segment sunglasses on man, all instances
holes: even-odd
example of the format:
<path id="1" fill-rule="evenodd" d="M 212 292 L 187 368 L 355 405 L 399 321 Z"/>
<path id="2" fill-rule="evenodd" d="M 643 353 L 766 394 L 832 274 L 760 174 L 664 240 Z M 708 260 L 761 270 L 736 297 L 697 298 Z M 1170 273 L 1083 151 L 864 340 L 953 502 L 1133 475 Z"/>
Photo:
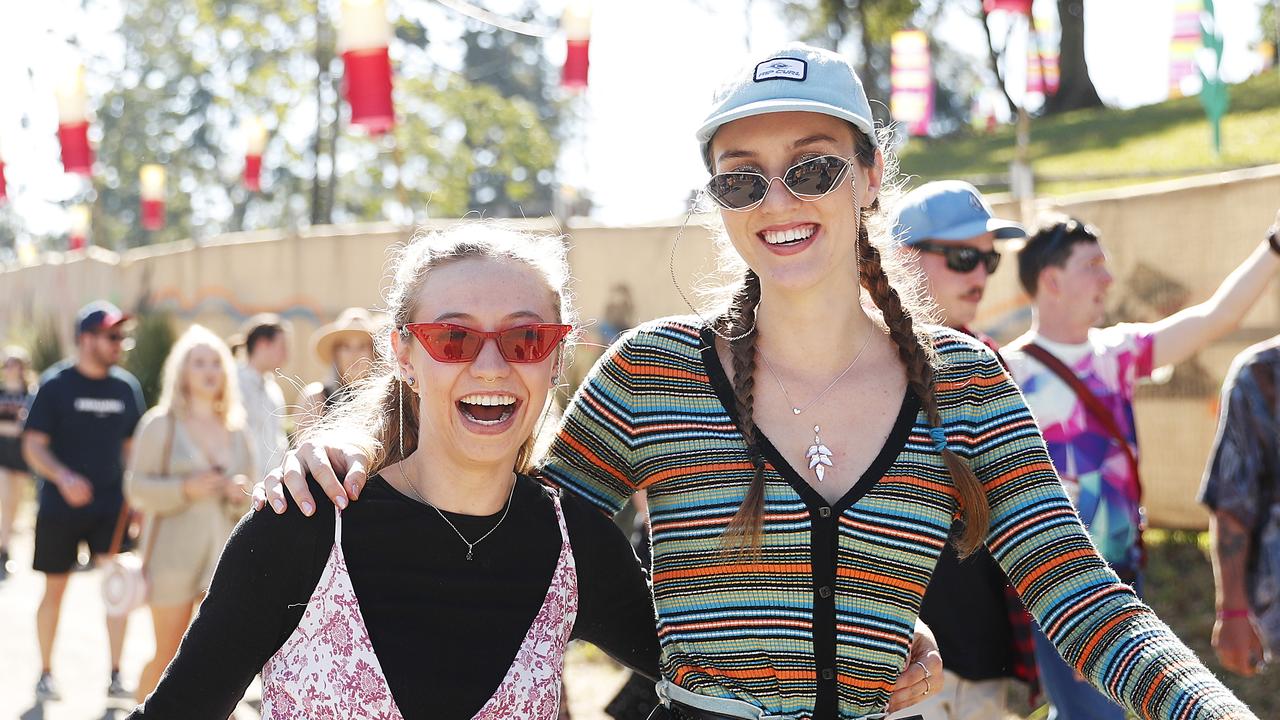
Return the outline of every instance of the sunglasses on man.
<path id="1" fill-rule="evenodd" d="M 502 357 L 509 363 L 536 363 L 546 359 L 572 330 L 572 325 L 551 323 L 539 323 L 522 325 L 496 331 L 484 331 L 450 323 L 409 323 L 400 328 L 401 336 L 407 338 L 410 334 L 417 338 L 428 354 L 439 363 L 459 363 L 473 361 L 479 354 L 485 342 L 491 339 L 495 341 Z"/>
<path id="2" fill-rule="evenodd" d="M 997 250 L 983 251 L 969 246 L 944 243 L 924 242 L 909 246 L 915 250 L 944 256 L 946 267 L 951 270 L 960 273 L 970 273 L 981 263 L 988 274 L 994 273 L 1000 263 L 1001 255 Z"/>
<path id="3" fill-rule="evenodd" d="M 824 155 L 805 160 L 792 166 L 779 177 L 770 178 L 761 173 L 752 171 L 733 171 L 718 173 L 712 176 L 706 186 L 707 192 L 716 203 L 728 210 L 742 212 L 749 211 L 759 206 L 765 200 L 774 179 L 781 180 L 785 188 L 797 199 L 808 202 L 816 201 L 830 193 L 838 186 L 853 160 L 833 155 Z"/>

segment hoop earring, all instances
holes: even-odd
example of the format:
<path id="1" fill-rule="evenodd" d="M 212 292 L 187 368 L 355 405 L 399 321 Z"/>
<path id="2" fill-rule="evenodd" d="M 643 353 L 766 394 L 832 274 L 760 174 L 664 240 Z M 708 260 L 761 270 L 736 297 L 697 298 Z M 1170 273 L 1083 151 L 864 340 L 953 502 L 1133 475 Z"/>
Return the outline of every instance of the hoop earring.
<path id="1" fill-rule="evenodd" d="M 404 440 L 403 421 L 403 387 L 401 387 L 398 376 L 396 377 L 396 385 L 398 400 L 398 428 L 399 458 L 402 462 L 405 458 L 404 447 L 403 438 Z"/>
<path id="2" fill-rule="evenodd" d="M 758 304 L 756 310 L 751 327 L 739 335 L 733 336 L 720 332 L 713 323 L 707 321 L 697 309 L 691 303 L 680 285 L 675 273 L 675 256 L 676 248 L 691 217 L 695 211 L 704 191 L 700 191 L 698 196 L 691 201 L 687 214 L 672 243 L 669 255 L 669 272 L 672 282 L 686 306 L 715 334 L 727 342 L 733 342 L 744 338 L 750 335 L 755 331 L 758 314 Z"/>

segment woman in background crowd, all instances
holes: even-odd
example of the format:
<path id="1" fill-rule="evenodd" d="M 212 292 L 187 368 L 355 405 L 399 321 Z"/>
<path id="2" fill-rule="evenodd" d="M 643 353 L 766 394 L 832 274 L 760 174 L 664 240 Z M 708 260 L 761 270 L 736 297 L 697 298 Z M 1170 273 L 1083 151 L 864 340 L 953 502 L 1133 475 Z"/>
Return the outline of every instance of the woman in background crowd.
<path id="1" fill-rule="evenodd" d="M 230 351 L 221 339 L 202 326 L 193 325 L 178 339 L 165 362 L 161 395 L 158 405 L 145 414 L 135 432 L 133 449 L 125 479 L 126 500 L 149 516 L 144 535 L 144 568 L 148 583 L 148 600 L 155 632 L 155 655 L 143 670 L 136 695 L 141 699 L 154 688 L 164 668 L 175 654 L 196 606 L 207 590 L 219 556 L 232 528 L 248 506 L 245 484 L 255 465 Z"/>
<path id="2" fill-rule="evenodd" d="M 307 430 L 350 394 L 350 389 L 371 371 L 374 363 L 375 353 L 373 340 L 385 318 L 376 316 L 362 308 L 351 307 L 343 310 L 335 321 L 319 328 L 311 337 L 315 355 L 332 370 L 328 381 L 311 383 L 304 390 L 297 430 L 301 433 Z"/>
<path id="3" fill-rule="evenodd" d="M 25 491 L 26 483 L 30 476 L 27 465 L 21 454 L 21 432 L 28 405 L 35 391 L 35 376 L 32 370 L 30 358 L 24 349 L 16 346 L 8 346 L 3 349 L 3 368 L 0 386 L 0 580 L 6 578 L 10 569 L 10 543 L 17 512 Z"/>

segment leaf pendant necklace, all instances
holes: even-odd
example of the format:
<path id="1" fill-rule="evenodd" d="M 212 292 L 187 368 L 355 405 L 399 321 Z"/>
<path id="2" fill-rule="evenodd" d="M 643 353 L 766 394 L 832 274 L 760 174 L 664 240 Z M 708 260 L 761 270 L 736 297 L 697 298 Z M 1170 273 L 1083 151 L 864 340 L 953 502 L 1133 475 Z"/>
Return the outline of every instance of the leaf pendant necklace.
<path id="1" fill-rule="evenodd" d="M 809 469 L 814 471 L 819 482 L 824 481 L 825 467 L 833 467 L 831 450 L 824 445 L 820 437 L 820 426 L 814 425 L 814 444 L 809 447 L 806 456 L 809 460 Z"/>
<path id="2" fill-rule="evenodd" d="M 758 353 L 777 384 L 788 404 L 792 406 L 792 413 L 798 416 L 813 406 L 845 376 L 850 372 L 860 359 L 868 344 L 872 334 L 869 330 L 858 352 L 850 364 L 815 397 L 808 403 L 802 407 L 795 405 L 778 375 L 763 353 Z M 833 453 L 823 442 L 820 435 L 820 426 L 813 425 L 814 438 L 805 455 L 809 461 L 808 469 L 813 471 L 818 481 L 823 482 L 828 468 L 835 468 L 832 459 Z"/>

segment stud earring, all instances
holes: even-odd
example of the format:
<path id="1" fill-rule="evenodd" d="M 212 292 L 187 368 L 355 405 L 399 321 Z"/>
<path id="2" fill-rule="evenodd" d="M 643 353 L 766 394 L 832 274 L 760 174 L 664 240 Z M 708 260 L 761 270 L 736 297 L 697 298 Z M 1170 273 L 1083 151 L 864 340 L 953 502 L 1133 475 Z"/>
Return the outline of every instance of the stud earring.
<path id="1" fill-rule="evenodd" d="M 406 381 L 411 387 L 414 386 L 416 381 L 414 377 L 410 376 L 406 378 Z"/>

